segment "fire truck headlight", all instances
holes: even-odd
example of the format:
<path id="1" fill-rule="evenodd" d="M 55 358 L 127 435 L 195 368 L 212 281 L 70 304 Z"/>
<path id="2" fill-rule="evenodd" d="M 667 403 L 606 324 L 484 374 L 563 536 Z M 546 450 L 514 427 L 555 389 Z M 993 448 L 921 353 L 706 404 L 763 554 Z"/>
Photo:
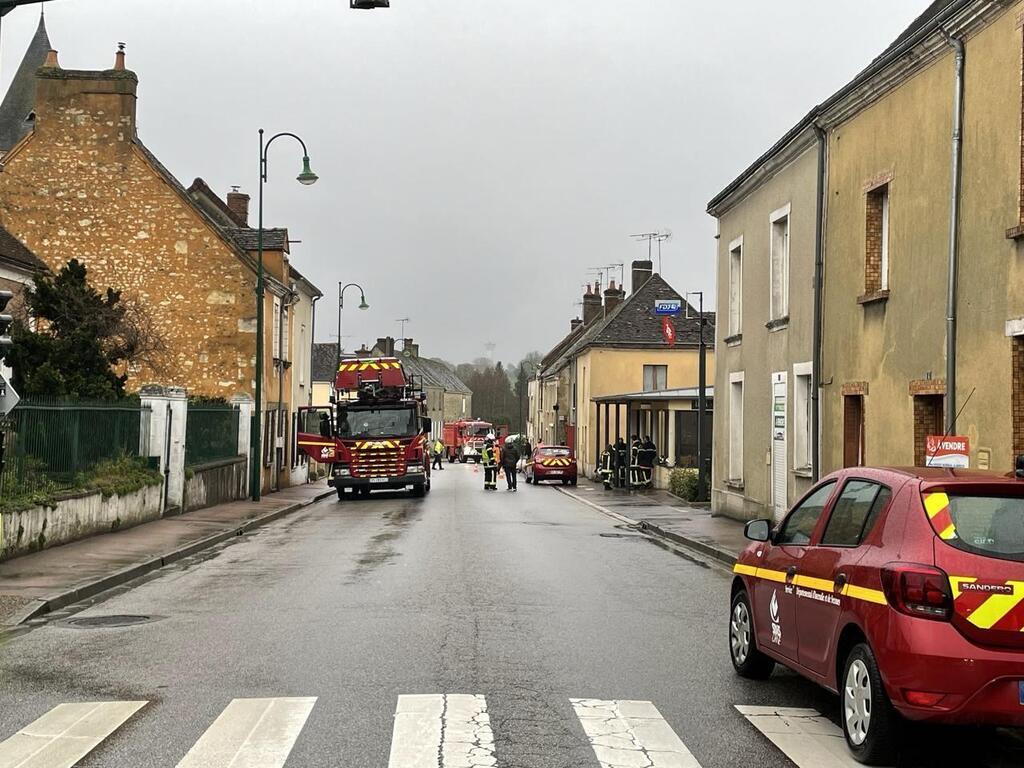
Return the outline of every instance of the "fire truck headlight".
<path id="1" fill-rule="evenodd" d="M 416 463 L 409 463 L 407 467 L 407 473 L 411 474 L 420 473 L 424 473 L 424 468 L 422 464 Z"/>
<path id="2" fill-rule="evenodd" d="M 336 467 L 334 471 L 334 477 L 347 477 L 351 476 L 351 472 L 348 468 L 342 467 Z"/>

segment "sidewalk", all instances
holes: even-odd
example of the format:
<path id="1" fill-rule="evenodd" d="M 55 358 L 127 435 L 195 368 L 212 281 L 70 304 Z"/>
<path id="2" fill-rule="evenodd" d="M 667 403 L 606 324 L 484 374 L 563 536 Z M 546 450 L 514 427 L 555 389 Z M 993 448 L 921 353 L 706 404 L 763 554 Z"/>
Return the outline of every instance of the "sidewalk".
<path id="1" fill-rule="evenodd" d="M 622 520 L 661 537 L 692 548 L 731 567 L 738 555 L 749 543 L 744 534 L 744 523 L 725 517 L 713 517 L 709 508 L 688 506 L 685 501 L 662 490 L 636 491 L 632 492 L 604 490 L 603 485 L 582 479 L 575 489 L 557 488 L 587 504 L 593 506 Z"/>
<path id="2" fill-rule="evenodd" d="M 237 501 L 155 521 L 114 533 L 99 535 L 0 563 L 0 627 L 15 625 L 34 617 L 92 596 L 263 525 L 333 494 L 333 490 L 322 480 L 312 484 L 294 487 L 263 497 L 260 502 Z"/>

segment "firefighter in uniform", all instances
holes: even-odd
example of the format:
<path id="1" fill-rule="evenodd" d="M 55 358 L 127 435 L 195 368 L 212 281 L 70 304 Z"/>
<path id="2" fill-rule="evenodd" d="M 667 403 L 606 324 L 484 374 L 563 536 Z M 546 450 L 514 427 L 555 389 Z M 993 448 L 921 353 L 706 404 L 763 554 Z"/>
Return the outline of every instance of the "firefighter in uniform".
<path id="1" fill-rule="evenodd" d="M 640 475 L 639 456 L 642 444 L 637 434 L 631 436 L 630 446 L 629 467 L 629 485 L 632 487 L 639 486 L 643 480 Z"/>
<path id="2" fill-rule="evenodd" d="M 496 456 L 493 441 L 488 439 L 482 452 L 482 462 L 484 470 L 484 490 L 497 490 L 497 476 L 498 470 Z"/>
<path id="3" fill-rule="evenodd" d="M 444 470 L 442 459 L 444 451 L 444 445 L 439 439 L 435 441 L 433 448 L 433 460 L 432 469 Z"/>
<path id="4" fill-rule="evenodd" d="M 599 473 L 605 489 L 609 491 L 612 487 L 612 483 L 614 474 L 614 457 L 613 446 L 609 444 L 606 448 L 601 457 L 601 463 Z"/>
<path id="5" fill-rule="evenodd" d="M 623 488 L 627 487 L 629 456 L 628 446 L 620 436 L 616 441 L 614 448 L 615 487 L 619 488 Z"/>

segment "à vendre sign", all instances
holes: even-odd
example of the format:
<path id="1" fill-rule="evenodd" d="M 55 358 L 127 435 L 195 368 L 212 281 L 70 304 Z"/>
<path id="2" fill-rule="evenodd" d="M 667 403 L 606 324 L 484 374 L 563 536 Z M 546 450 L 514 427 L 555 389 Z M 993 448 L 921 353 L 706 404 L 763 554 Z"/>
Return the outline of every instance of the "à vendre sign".
<path id="1" fill-rule="evenodd" d="M 970 467 L 969 458 L 970 454 L 969 445 L 969 438 L 965 436 L 927 436 L 926 441 L 926 466 L 933 467 L 961 468 L 965 469 Z"/>

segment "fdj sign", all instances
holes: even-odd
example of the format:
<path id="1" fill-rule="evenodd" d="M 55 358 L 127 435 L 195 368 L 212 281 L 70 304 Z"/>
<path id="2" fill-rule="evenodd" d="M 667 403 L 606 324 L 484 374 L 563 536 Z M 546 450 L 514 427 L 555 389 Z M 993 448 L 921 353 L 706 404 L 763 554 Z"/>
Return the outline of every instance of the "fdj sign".
<path id="1" fill-rule="evenodd" d="M 672 316 L 679 315 L 682 310 L 682 304 L 681 300 L 655 300 L 655 315 Z"/>

